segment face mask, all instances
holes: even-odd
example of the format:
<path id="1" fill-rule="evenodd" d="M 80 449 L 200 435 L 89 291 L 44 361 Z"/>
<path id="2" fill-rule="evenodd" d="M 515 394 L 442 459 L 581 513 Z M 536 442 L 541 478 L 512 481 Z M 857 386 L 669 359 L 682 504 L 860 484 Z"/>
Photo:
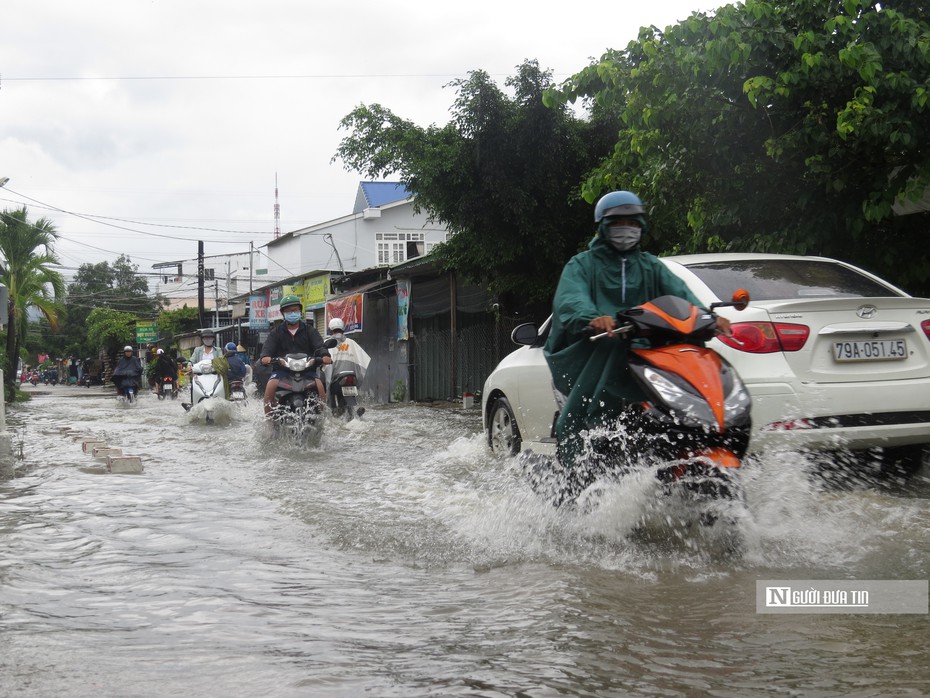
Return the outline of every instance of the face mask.
<path id="1" fill-rule="evenodd" d="M 295 324 L 299 322 L 301 315 L 295 312 L 296 313 L 289 313 L 284 315 L 285 321 L 289 324 Z"/>
<path id="2" fill-rule="evenodd" d="M 641 238 L 641 229 L 634 226 L 608 226 L 605 235 L 607 242 L 618 251 L 623 252 L 629 251 L 639 243 Z"/>
<path id="3" fill-rule="evenodd" d="M 212 347 L 213 345 L 213 341 L 215 341 L 211 338 L 205 338 L 204 337 L 203 342 L 206 347 Z"/>
<path id="4" fill-rule="evenodd" d="M 342 332 L 334 332 L 332 336 L 338 340 L 336 341 L 342 342 L 344 336 Z"/>

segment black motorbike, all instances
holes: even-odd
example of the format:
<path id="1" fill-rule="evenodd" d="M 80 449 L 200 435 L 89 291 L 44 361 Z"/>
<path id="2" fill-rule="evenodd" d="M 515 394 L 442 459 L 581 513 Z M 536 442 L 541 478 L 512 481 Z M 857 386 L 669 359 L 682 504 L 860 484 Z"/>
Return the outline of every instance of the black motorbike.
<path id="1" fill-rule="evenodd" d="M 343 371 L 338 374 L 334 375 L 328 388 L 328 401 L 335 417 L 345 416 L 348 421 L 361 416 L 366 409 L 358 406 L 358 384 L 356 375 L 354 371 Z"/>
<path id="2" fill-rule="evenodd" d="M 322 367 L 326 353 L 311 357 L 303 353 L 289 354 L 284 357 L 272 358 L 271 362 L 279 376 L 275 397 L 277 403 L 271 414 L 272 419 L 276 432 L 289 434 L 300 445 L 318 446 L 321 440 L 325 414 L 325 404 L 318 385 L 318 379 L 322 385 L 321 373 L 317 370 Z M 329 339 L 324 347 L 335 346 L 335 340 Z"/>
<path id="3" fill-rule="evenodd" d="M 129 404 L 134 403 L 137 398 L 140 381 L 140 377 L 133 375 L 126 375 L 122 376 L 113 376 L 114 382 L 117 388 L 118 400 L 123 401 Z"/>
<path id="4" fill-rule="evenodd" d="M 174 376 L 158 376 L 156 379 L 156 390 L 158 399 L 162 400 L 168 397 L 175 400 L 178 396 L 178 390 L 177 381 Z"/>

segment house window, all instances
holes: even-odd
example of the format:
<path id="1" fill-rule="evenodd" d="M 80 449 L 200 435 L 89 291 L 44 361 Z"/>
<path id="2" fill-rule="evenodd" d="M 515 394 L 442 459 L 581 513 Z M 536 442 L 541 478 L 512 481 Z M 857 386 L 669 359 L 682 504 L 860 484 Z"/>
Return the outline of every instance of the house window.
<path id="1" fill-rule="evenodd" d="M 394 265 L 422 255 L 424 251 L 424 233 L 376 233 L 377 255 L 377 262 L 378 266 Z"/>

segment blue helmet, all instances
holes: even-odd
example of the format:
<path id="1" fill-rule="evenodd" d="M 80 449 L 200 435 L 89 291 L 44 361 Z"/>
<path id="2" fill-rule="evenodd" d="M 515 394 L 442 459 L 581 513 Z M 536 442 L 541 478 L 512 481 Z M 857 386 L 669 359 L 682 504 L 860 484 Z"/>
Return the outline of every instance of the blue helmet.
<path id="1" fill-rule="evenodd" d="M 601 197 L 595 206 L 594 219 L 599 225 L 605 217 L 625 216 L 639 220 L 645 233 L 646 228 L 645 210 L 641 200 L 632 192 L 622 190 L 610 192 Z"/>

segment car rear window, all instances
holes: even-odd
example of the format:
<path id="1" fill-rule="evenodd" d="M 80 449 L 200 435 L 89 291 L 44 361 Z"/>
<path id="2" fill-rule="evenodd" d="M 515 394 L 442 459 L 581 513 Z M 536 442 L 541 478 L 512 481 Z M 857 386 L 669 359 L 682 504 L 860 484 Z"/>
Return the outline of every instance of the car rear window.
<path id="1" fill-rule="evenodd" d="M 854 270 L 832 262 L 795 260 L 746 260 L 742 261 L 712 262 L 687 265 L 688 269 L 697 275 L 713 292 L 718 298 L 728 299 L 736 289 L 742 288 L 747 290 L 754 301 L 770 300 L 849 297 L 900 297 L 900 293 L 861 274 Z"/>

